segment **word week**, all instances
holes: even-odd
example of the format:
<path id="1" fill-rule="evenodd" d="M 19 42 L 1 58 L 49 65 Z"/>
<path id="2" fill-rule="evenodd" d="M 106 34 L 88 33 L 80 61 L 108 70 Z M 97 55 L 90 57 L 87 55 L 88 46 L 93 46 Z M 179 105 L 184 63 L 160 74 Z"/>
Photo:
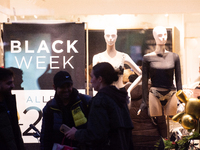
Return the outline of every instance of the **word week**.
<path id="1" fill-rule="evenodd" d="M 38 53 L 38 54 L 45 51 L 46 53 L 50 53 L 50 51 L 45 40 L 42 40 L 37 50 L 37 51 L 29 49 L 29 45 L 28 40 L 25 40 L 25 53 L 33 54 L 34 53 Z M 20 41 L 16 40 L 11 40 L 10 46 L 11 45 L 10 49 L 11 53 L 18 53 L 22 52 L 21 43 Z M 26 59 L 27 59 L 24 55 L 21 60 L 20 62 L 16 56 L 15 55 L 15 59 L 17 64 L 20 69 L 24 62 L 24 65 L 25 63 L 27 69 L 29 68 L 31 63 L 32 59 L 33 56 L 30 56 L 27 61 Z M 79 40 L 75 40 L 72 42 L 69 40 L 67 40 L 67 47 L 66 52 L 70 54 L 72 49 L 74 53 L 78 53 L 78 51 L 75 47 L 75 45 L 78 41 Z M 59 66 L 55 66 L 55 64 L 58 64 L 58 62 L 59 56 L 50 56 L 50 69 L 60 69 Z M 45 62 L 41 60 L 46 58 L 46 56 L 37 56 L 36 59 L 36 68 L 39 69 L 44 69 L 47 67 L 41 65 L 45 63 Z M 65 51 L 62 49 L 56 49 L 56 45 L 59 44 L 63 44 L 63 41 L 61 40 L 57 40 L 52 43 L 52 49 L 55 53 L 60 54 L 58 53 L 62 53 Z M 66 60 L 66 56 L 63 55 L 63 67 L 64 69 L 67 64 L 73 69 L 74 69 L 73 65 L 70 62 L 70 60 L 75 56 L 72 56 Z M 54 63 L 54 67 L 53 65 Z"/>

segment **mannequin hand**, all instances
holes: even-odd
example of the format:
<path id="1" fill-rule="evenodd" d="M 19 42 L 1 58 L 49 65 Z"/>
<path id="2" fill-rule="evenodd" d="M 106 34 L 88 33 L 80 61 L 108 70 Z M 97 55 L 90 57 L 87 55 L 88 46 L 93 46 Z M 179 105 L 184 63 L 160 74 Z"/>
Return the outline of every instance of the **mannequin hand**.
<path id="1" fill-rule="evenodd" d="M 147 106 L 145 102 L 143 101 L 140 106 L 139 111 L 138 109 L 137 115 L 140 115 L 141 111 L 145 109 Z"/>
<path id="2" fill-rule="evenodd" d="M 129 102 L 128 103 L 132 102 L 131 101 L 131 95 L 129 91 L 127 91 L 128 95 Z"/>
<path id="3" fill-rule="evenodd" d="M 140 115 L 141 111 L 141 109 L 139 109 L 137 113 L 137 115 Z"/>
<path id="4" fill-rule="evenodd" d="M 131 96 L 129 91 L 128 94 L 128 107 L 130 111 L 131 105 Z"/>

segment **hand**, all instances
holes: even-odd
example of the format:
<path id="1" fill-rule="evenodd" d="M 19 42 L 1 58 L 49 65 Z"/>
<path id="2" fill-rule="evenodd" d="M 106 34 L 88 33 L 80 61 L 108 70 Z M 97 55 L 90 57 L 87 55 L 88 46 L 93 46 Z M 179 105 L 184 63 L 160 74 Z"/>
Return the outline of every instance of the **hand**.
<path id="1" fill-rule="evenodd" d="M 77 130 L 75 127 L 72 127 L 66 134 L 66 136 L 68 139 L 75 140 L 75 134 Z"/>
<path id="2" fill-rule="evenodd" d="M 131 95 L 129 91 L 128 92 L 128 108 L 130 111 L 131 107 Z"/>
<path id="3" fill-rule="evenodd" d="M 145 102 L 143 100 L 142 102 L 139 109 L 137 113 L 137 115 L 140 115 L 141 111 L 144 110 L 147 106 Z"/>
<path id="4" fill-rule="evenodd" d="M 137 115 L 140 115 L 141 111 L 141 109 L 139 109 L 137 113 Z"/>
<path id="5" fill-rule="evenodd" d="M 128 95 L 128 98 L 129 102 L 127 103 L 131 103 L 131 95 L 130 91 L 127 91 Z"/>
<path id="6" fill-rule="evenodd" d="M 142 111 L 143 110 L 146 108 L 147 108 L 147 106 L 145 102 L 143 100 L 142 102 L 139 109 L 140 110 Z"/>

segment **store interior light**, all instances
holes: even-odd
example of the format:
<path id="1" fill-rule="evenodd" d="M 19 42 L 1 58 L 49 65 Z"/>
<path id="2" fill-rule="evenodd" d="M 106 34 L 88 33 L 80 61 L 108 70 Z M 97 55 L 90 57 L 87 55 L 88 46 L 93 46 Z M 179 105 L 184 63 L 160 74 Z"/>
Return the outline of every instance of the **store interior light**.
<path id="1" fill-rule="evenodd" d="M 33 17 L 37 19 L 38 18 L 37 15 L 33 15 L 35 16 Z"/>

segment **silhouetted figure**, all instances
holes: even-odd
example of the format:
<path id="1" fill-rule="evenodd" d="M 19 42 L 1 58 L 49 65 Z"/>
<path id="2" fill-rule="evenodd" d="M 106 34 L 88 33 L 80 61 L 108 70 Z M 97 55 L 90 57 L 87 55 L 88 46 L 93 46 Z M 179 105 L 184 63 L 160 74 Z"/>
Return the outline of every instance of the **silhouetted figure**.
<path id="1" fill-rule="evenodd" d="M 9 67 L 11 68 L 7 68 L 10 69 L 14 74 L 14 81 L 15 87 L 12 89 L 17 90 L 24 90 L 23 86 L 22 88 L 21 85 L 23 81 L 23 71 L 21 69 L 13 67 Z"/>
<path id="2" fill-rule="evenodd" d="M 14 94 L 13 96 L 11 92 L 14 87 L 14 79 L 13 77 L 14 75 L 12 71 L 8 69 L 2 68 L 0 68 L 0 149 L 3 150 L 24 150 L 24 145 L 20 129 L 18 120 L 16 104 L 16 99 Z"/>
<path id="3" fill-rule="evenodd" d="M 123 88 L 124 89 L 119 89 L 112 85 L 113 82 L 118 81 L 118 72 L 116 72 L 110 63 L 106 62 L 102 62 L 95 65 L 92 70 L 91 77 L 91 82 L 93 87 L 95 91 L 99 92 L 92 98 L 90 110 L 88 118 L 87 129 L 79 129 L 72 127 L 67 133 L 67 138 L 71 139 L 76 140 L 82 143 L 88 143 L 91 149 L 89 150 L 133 150 L 132 135 L 131 130 L 132 132 L 133 126 L 130 117 L 129 111 L 127 105 L 128 99 L 127 95 L 127 91 Z"/>
<path id="4" fill-rule="evenodd" d="M 57 70 L 53 72 L 53 70 L 50 70 L 50 64 L 48 64 L 46 69 L 44 73 L 38 78 L 38 82 L 40 89 L 53 89 L 53 83 L 52 79 L 55 74 L 57 71 Z M 51 71 L 50 73 L 48 72 Z"/>

